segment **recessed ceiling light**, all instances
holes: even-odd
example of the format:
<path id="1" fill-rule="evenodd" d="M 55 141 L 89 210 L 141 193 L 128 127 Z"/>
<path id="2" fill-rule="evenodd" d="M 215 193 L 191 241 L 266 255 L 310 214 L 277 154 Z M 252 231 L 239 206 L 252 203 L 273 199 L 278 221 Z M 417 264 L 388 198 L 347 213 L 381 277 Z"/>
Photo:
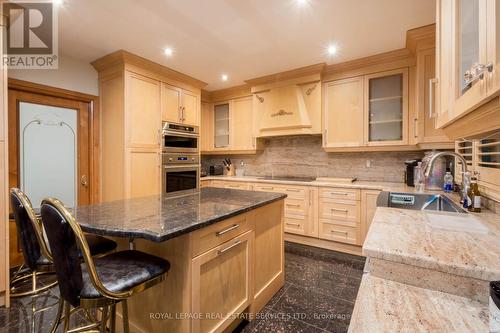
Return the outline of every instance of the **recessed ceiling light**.
<path id="1" fill-rule="evenodd" d="M 172 56 L 173 55 L 173 51 L 172 48 L 168 47 L 164 49 L 164 54 L 168 56 Z"/>
<path id="2" fill-rule="evenodd" d="M 52 0 L 52 2 L 53 4 L 58 6 L 63 4 L 64 0 Z"/>
<path id="3" fill-rule="evenodd" d="M 332 56 L 336 54 L 337 52 L 337 47 L 334 45 L 330 45 L 329 47 L 328 45 L 327 51 L 330 56 Z"/>
<path id="4" fill-rule="evenodd" d="M 227 81 L 228 79 L 228 75 L 226 74 L 222 74 L 221 77 L 222 82 L 223 81 Z"/>
<path id="5" fill-rule="evenodd" d="M 297 5 L 302 6 L 306 5 L 309 1 L 310 0 L 296 0 Z"/>

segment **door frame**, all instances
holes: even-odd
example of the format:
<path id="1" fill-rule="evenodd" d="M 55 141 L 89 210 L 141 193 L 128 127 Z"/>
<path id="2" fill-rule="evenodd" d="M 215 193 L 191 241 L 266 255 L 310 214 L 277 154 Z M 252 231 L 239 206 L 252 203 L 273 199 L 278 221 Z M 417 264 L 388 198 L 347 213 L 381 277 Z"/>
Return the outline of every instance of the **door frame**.
<path id="1" fill-rule="evenodd" d="M 8 78 L 8 90 L 30 93 L 52 97 L 66 99 L 79 102 L 87 103 L 89 107 L 89 158 L 92 160 L 89 166 L 90 190 L 90 203 L 100 203 L 100 130 L 99 97 L 97 96 L 45 85 L 16 79 Z M 10 110 L 15 101 L 8 101 Z"/>

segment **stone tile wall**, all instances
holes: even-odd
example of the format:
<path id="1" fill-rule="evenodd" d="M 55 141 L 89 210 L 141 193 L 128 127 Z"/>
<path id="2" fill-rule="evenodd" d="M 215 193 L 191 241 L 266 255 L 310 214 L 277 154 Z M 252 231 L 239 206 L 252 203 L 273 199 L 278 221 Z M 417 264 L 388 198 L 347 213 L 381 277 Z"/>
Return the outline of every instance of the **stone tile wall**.
<path id="1" fill-rule="evenodd" d="M 202 156 L 202 166 L 208 171 L 208 165 L 221 164 L 224 157 L 229 157 L 238 168 L 242 160 L 245 165 L 245 175 L 256 176 L 283 176 L 332 177 L 355 177 L 360 180 L 375 181 L 404 182 L 404 161 L 409 159 L 422 158 L 424 153 L 419 151 L 415 152 L 370 152 L 348 153 L 327 153 L 322 148 L 321 136 L 290 136 L 265 139 L 263 151 L 255 155 L 213 156 Z M 371 166 L 367 167 L 367 161 L 370 161 Z"/>

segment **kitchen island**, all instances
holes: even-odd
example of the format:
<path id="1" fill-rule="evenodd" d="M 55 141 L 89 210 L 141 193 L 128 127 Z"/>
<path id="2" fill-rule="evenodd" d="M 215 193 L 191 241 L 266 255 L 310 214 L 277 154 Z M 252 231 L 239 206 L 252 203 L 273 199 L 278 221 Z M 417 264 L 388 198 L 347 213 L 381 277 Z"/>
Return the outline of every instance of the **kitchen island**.
<path id="1" fill-rule="evenodd" d="M 130 199 L 79 207 L 73 212 L 83 231 L 115 238 L 121 250 L 130 247 L 167 259 L 172 264 L 165 282 L 133 297 L 128 301 L 130 329 L 134 332 L 220 332 L 229 330 L 240 322 L 241 318 L 251 319 L 272 297 L 284 285 L 283 202 L 286 194 L 211 188 L 204 188 L 199 193 L 175 198 L 167 198 L 156 196 Z"/>

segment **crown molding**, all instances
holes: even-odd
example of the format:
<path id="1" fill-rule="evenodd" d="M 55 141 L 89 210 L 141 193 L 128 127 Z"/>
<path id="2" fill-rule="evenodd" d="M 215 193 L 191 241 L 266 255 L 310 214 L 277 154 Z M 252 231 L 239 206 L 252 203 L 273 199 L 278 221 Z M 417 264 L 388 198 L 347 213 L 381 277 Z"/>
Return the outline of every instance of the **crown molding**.
<path id="1" fill-rule="evenodd" d="M 218 102 L 231 99 L 245 97 L 252 95 L 250 85 L 244 84 L 245 85 L 236 86 L 219 90 L 209 91 L 202 90 L 202 101 L 207 102 Z"/>
<path id="2" fill-rule="evenodd" d="M 90 63 L 98 72 L 102 72 L 109 68 L 119 66 L 130 65 L 138 67 L 146 70 L 169 78 L 178 81 L 185 83 L 197 88 L 201 89 L 207 85 L 207 83 L 159 64 L 142 57 L 136 55 L 124 50 L 118 50 L 94 61 Z"/>
<path id="3" fill-rule="evenodd" d="M 289 80 L 321 73 L 324 69 L 326 65 L 325 63 L 319 63 L 313 65 L 307 66 L 286 71 L 251 79 L 245 81 L 248 85 L 253 86 L 266 84 L 273 83 L 281 81 Z"/>
<path id="4" fill-rule="evenodd" d="M 435 48 L 436 38 L 436 24 L 430 24 L 432 25 L 423 26 L 418 28 L 412 29 L 407 31 L 406 38 L 406 48 L 413 54 L 420 50 L 431 48 Z"/>

